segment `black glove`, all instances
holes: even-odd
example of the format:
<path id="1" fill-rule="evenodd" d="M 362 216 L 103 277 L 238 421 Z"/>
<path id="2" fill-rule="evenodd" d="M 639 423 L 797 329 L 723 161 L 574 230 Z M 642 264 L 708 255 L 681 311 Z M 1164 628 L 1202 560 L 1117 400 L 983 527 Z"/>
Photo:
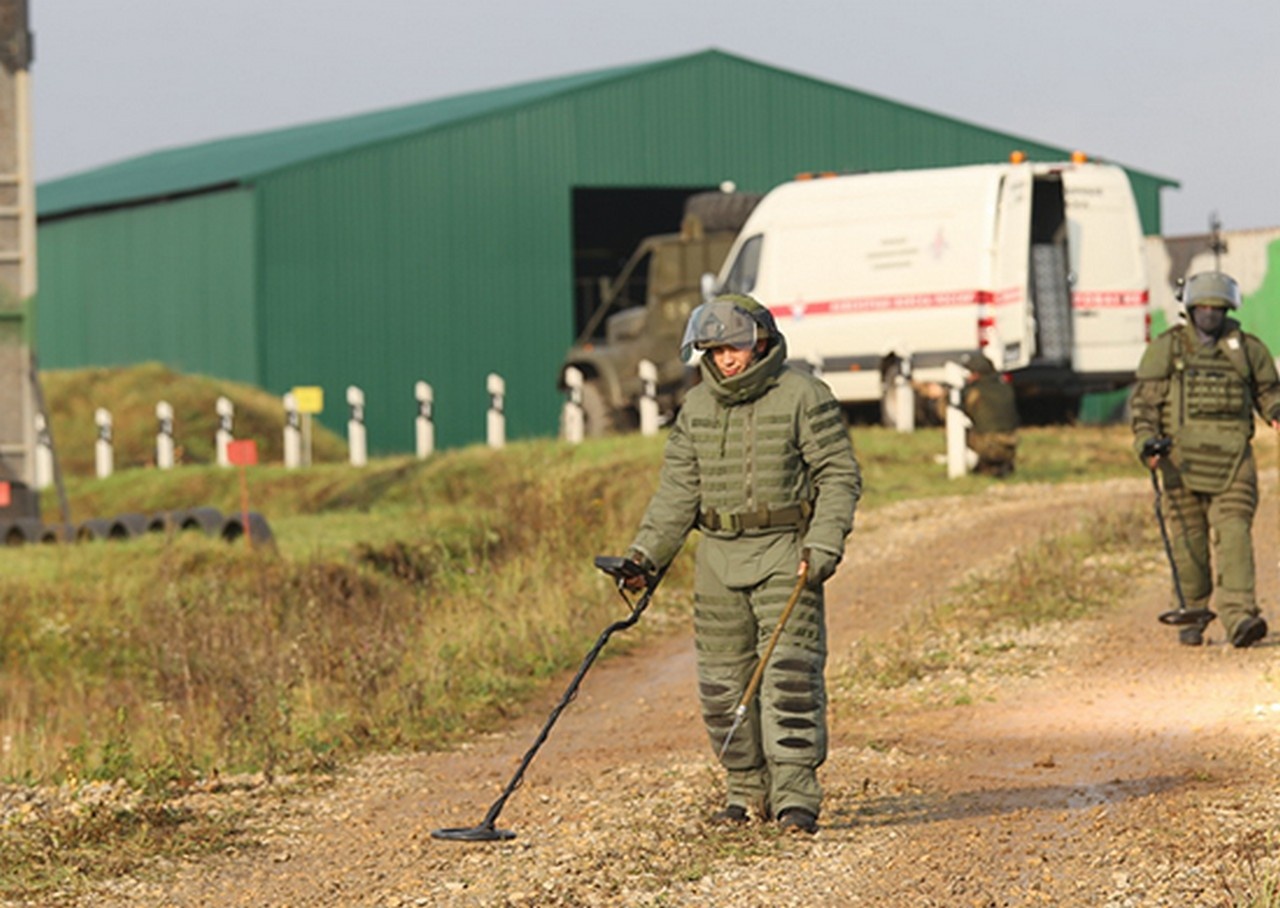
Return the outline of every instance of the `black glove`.
<path id="1" fill-rule="evenodd" d="M 1168 455 L 1171 449 L 1172 443 L 1172 439 L 1167 437 L 1149 438 L 1143 442 L 1140 456 L 1144 463 L 1148 462 L 1152 457 L 1163 457 Z"/>
<path id="2" fill-rule="evenodd" d="M 641 571 L 625 578 L 624 585 L 627 589 L 633 592 L 641 590 L 647 587 L 651 577 L 656 571 L 656 567 L 648 558 L 638 551 L 630 550 L 627 554 L 628 559 L 640 567 Z"/>

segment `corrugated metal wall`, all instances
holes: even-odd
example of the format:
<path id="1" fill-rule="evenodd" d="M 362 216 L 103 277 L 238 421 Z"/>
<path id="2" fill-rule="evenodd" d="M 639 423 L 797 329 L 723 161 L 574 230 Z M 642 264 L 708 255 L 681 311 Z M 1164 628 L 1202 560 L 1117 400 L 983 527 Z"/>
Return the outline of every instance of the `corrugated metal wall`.
<path id="1" fill-rule="evenodd" d="M 118 365 L 158 360 L 185 372 L 207 374 L 253 383 L 259 382 L 255 319 L 255 268 L 253 193 L 241 189 L 54 221 L 40 225 L 40 285 L 36 341 L 42 368 Z"/>
<path id="2" fill-rule="evenodd" d="M 496 371 L 507 380 L 508 435 L 512 437 L 553 434 L 558 416 L 557 367 L 572 337 L 572 284 L 568 189 L 545 171 L 562 166 L 547 145 L 561 130 L 538 117 L 519 116 L 479 123 L 281 173 L 260 182 L 263 271 L 261 316 L 265 387 L 278 390 L 298 384 L 321 384 L 326 390 L 326 423 L 338 428 L 345 422 L 345 387 L 352 383 L 365 389 L 370 445 L 373 450 L 411 450 L 415 381 L 426 380 L 435 390 L 438 445 L 450 446 L 484 439 L 487 374 Z"/>
<path id="3" fill-rule="evenodd" d="M 714 185 L 731 178 L 744 190 L 764 191 L 803 170 L 849 171 L 999 161 L 1017 147 L 1038 160 L 1062 159 L 1068 150 L 1032 143 L 712 51 L 633 71 L 520 107 L 289 167 L 258 178 L 252 189 L 56 221 L 41 226 L 42 285 L 55 307 L 41 313 L 46 365 L 110 364 L 158 358 L 179 368 L 252 381 L 278 394 L 296 385 L 321 385 L 327 393 L 323 422 L 340 431 L 346 423 L 345 388 L 351 383 L 364 389 L 371 451 L 411 450 L 415 381 L 434 385 L 438 444 L 449 447 L 484 439 L 487 373 L 504 375 L 509 437 L 555 434 L 561 401 L 555 386 L 559 363 L 573 335 L 571 198 L 575 188 Z M 1159 223 L 1155 183 L 1143 200 L 1150 224 Z"/>
<path id="4" fill-rule="evenodd" d="M 720 55 L 703 55 L 486 119 L 283 171 L 261 180 L 263 385 L 277 392 L 302 383 L 326 388 L 326 423 L 340 430 L 346 418 L 345 387 L 352 383 L 365 389 L 370 444 L 376 451 L 411 448 L 414 382 L 426 379 L 435 389 L 438 442 L 445 447 L 483 439 L 487 373 L 498 371 L 506 380 L 509 437 L 554 434 L 561 400 L 554 385 L 562 355 L 572 338 L 570 193 L 574 187 L 713 185 L 728 177 L 745 189 L 765 190 L 803 170 L 860 170 L 1002 160 L 1016 147 L 1039 159 L 1061 159 L 1066 152 L 901 107 L 882 100 Z"/>

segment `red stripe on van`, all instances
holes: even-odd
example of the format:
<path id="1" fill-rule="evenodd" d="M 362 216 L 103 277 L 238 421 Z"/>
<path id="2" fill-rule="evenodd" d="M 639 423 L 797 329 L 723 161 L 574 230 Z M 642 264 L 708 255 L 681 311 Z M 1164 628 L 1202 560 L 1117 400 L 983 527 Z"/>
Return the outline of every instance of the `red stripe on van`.
<path id="1" fill-rule="evenodd" d="M 776 317 L 805 317 L 815 315 L 833 315 L 860 312 L 906 310 L 985 304 L 992 305 L 1006 305 L 1021 302 L 1022 294 L 1016 287 L 995 293 L 983 290 L 962 290 L 940 293 L 895 295 L 840 299 L 799 304 L 774 305 L 769 307 Z M 1146 290 L 1126 290 L 1122 291 L 1080 291 L 1072 294 L 1073 308 L 1090 309 L 1141 307 L 1147 304 L 1149 296 Z"/>
<path id="2" fill-rule="evenodd" d="M 770 305 L 770 310 L 778 317 L 805 317 L 813 315 L 831 315 L 858 312 L 903 310 L 974 305 L 978 304 L 1003 305 L 1019 302 L 1022 293 L 1014 287 L 997 293 L 983 290 L 961 290 L 939 293 L 895 295 L 852 298 L 796 304 Z"/>
<path id="3" fill-rule="evenodd" d="M 1073 307 L 1083 309 L 1121 308 L 1146 306 L 1149 298 L 1148 291 L 1079 291 L 1072 294 Z"/>

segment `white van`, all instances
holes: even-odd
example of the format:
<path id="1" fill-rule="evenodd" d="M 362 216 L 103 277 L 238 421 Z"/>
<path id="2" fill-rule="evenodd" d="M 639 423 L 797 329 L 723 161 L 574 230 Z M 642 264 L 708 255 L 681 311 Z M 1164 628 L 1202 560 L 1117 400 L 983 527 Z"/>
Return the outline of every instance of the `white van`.
<path id="1" fill-rule="evenodd" d="M 1090 162 L 1036 163 L 1022 162 L 797 179 L 766 194 L 742 228 L 716 281 L 717 291 L 750 293 L 773 311 L 793 359 L 811 363 L 843 403 L 880 402 L 888 420 L 899 375 L 907 375 L 918 389 L 942 380 L 944 363 L 980 347 L 1000 370 L 1009 373 L 1025 407 L 1072 408 L 1083 393 L 1128 385 L 1150 334 L 1143 233 L 1127 176 L 1120 167 Z"/>

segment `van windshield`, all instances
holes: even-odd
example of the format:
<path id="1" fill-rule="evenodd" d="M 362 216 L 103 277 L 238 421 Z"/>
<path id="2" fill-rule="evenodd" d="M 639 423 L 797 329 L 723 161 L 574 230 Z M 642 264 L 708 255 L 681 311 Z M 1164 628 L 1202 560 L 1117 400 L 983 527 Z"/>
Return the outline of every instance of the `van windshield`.
<path id="1" fill-rule="evenodd" d="M 758 234 L 744 241 L 729 271 L 721 292 L 747 294 L 754 290 L 757 280 L 763 236 Z"/>

